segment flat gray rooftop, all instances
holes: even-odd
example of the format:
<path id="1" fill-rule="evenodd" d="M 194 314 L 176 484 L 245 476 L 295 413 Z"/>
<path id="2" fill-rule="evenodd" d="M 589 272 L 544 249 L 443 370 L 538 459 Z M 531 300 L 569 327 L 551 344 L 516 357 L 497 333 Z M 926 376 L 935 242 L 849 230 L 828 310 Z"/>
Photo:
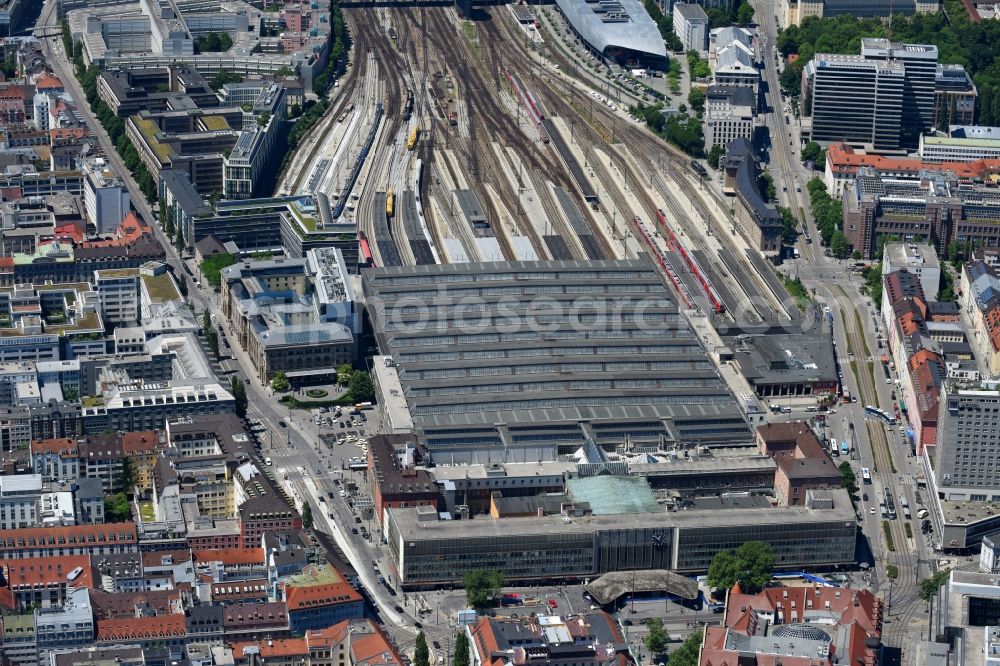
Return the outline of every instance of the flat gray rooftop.
<path id="1" fill-rule="evenodd" d="M 750 434 L 738 408 L 651 262 L 645 258 L 633 260 L 508 262 L 385 268 L 365 272 L 364 288 L 381 353 L 394 357 L 417 430 L 457 427 L 495 427 L 499 425 L 589 422 L 595 432 L 608 422 L 619 422 L 625 429 L 632 420 L 653 424 L 668 438 L 729 443 L 746 442 Z"/>
<path id="2" fill-rule="evenodd" d="M 640 513 L 578 516 L 566 521 L 562 515 L 519 517 L 497 519 L 486 517 L 458 521 L 448 520 L 419 520 L 417 508 L 393 508 L 389 510 L 402 538 L 406 540 L 442 540 L 510 537 L 516 535 L 530 535 L 563 533 L 586 534 L 606 530 L 661 528 L 697 529 L 782 524 L 805 524 L 819 522 L 857 522 L 846 491 L 838 489 L 834 494 L 835 501 L 832 509 L 814 509 L 803 506 L 778 506 L 766 508 L 736 504 L 724 507 L 692 508 L 682 511 L 662 511 L 655 513 Z"/>

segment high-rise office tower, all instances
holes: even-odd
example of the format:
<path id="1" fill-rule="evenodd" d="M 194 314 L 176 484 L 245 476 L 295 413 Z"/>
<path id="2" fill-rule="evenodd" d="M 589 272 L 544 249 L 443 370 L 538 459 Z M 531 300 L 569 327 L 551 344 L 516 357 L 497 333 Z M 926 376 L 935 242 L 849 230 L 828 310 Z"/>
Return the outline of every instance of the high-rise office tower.
<path id="1" fill-rule="evenodd" d="M 895 61 L 867 60 L 860 56 L 833 54 L 817 54 L 804 70 L 804 97 L 811 104 L 812 138 L 817 141 L 839 141 L 866 146 L 878 150 L 893 150 L 899 147 L 905 73 L 903 64 Z"/>
<path id="2" fill-rule="evenodd" d="M 894 61 L 903 63 L 905 75 L 904 79 L 902 121 L 900 128 L 900 144 L 904 147 L 914 147 L 918 144 L 920 135 L 934 126 L 934 99 L 938 60 L 938 50 L 935 45 L 894 43 L 882 38 L 867 38 L 862 40 L 861 53 L 866 60 L 883 61 Z"/>

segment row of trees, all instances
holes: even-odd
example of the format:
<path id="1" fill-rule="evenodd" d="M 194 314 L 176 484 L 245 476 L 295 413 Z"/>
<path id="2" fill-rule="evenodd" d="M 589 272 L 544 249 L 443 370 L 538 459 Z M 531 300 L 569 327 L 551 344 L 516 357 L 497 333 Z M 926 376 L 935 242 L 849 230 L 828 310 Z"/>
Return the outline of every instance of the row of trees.
<path id="1" fill-rule="evenodd" d="M 149 172 L 141 160 L 137 151 L 125 131 L 125 122 L 114 113 L 99 97 L 97 91 L 97 78 L 100 72 L 99 68 L 92 64 L 89 68 L 84 65 L 82 54 L 82 45 L 78 42 L 74 43 L 70 35 L 68 24 L 63 22 L 63 37 L 64 45 L 68 43 L 67 54 L 72 54 L 76 76 L 81 85 L 91 109 L 115 146 L 116 150 L 142 192 L 150 202 L 156 199 L 157 187 Z"/>
<path id="2" fill-rule="evenodd" d="M 939 48 L 939 62 L 962 64 L 973 78 L 978 90 L 979 124 L 1000 125 L 1000 21 L 971 22 L 961 0 L 945 0 L 943 12 L 916 14 L 910 17 L 894 16 L 892 23 L 892 36 L 895 41 L 934 44 Z M 860 19 L 848 15 L 833 18 L 805 18 L 800 26 L 790 26 L 779 35 L 777 46 L 783 55 L 799 54 L 798 60 L 787 65 L 782 76 L 782 87 L 798 95 L 802 67 L 818 52 L 859 54 L 861 38 L 866 37 L 886 37 L 888 24 L 880 19 Z"/>
<path id="3" fill-rule="evenodd" d="M 842 202 L 832 197 L 828 194 L 826 186 L 820 178 L 816 177 L 810 180 L 807 184 L 811 210 L 824 245 L 829 245 L 834 256 L 838 258 L 845 258 L 850 255 L 850 247 L 841 229 L 842 225 Z"/>

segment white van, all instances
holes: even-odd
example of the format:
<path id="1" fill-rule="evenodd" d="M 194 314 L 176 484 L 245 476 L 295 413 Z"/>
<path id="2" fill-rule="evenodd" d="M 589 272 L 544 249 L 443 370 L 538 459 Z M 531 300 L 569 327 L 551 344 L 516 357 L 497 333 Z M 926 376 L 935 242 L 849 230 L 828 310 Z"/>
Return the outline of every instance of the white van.
<path id="1" fill-rule="evenodd" d="M 918 519 L 921 519 L 925 518 L 929 515 L 929 511 L 925 508 L 920 508 L 922 509 L 919 509 L 916 515 Z"/>

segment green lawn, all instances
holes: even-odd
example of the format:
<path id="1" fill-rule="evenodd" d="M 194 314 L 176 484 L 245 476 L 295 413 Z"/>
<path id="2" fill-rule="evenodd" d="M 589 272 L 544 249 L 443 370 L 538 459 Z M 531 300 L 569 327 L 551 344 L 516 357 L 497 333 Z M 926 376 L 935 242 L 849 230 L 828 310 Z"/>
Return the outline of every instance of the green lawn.
<path id="1" fill-rule="evenodd" d="M 140 516 L 144 522 L 151 522 L 155 520 L 155 510 L 152 502 L 147 501 L 145 502 L 140 502 L 139 506 Z"/>

